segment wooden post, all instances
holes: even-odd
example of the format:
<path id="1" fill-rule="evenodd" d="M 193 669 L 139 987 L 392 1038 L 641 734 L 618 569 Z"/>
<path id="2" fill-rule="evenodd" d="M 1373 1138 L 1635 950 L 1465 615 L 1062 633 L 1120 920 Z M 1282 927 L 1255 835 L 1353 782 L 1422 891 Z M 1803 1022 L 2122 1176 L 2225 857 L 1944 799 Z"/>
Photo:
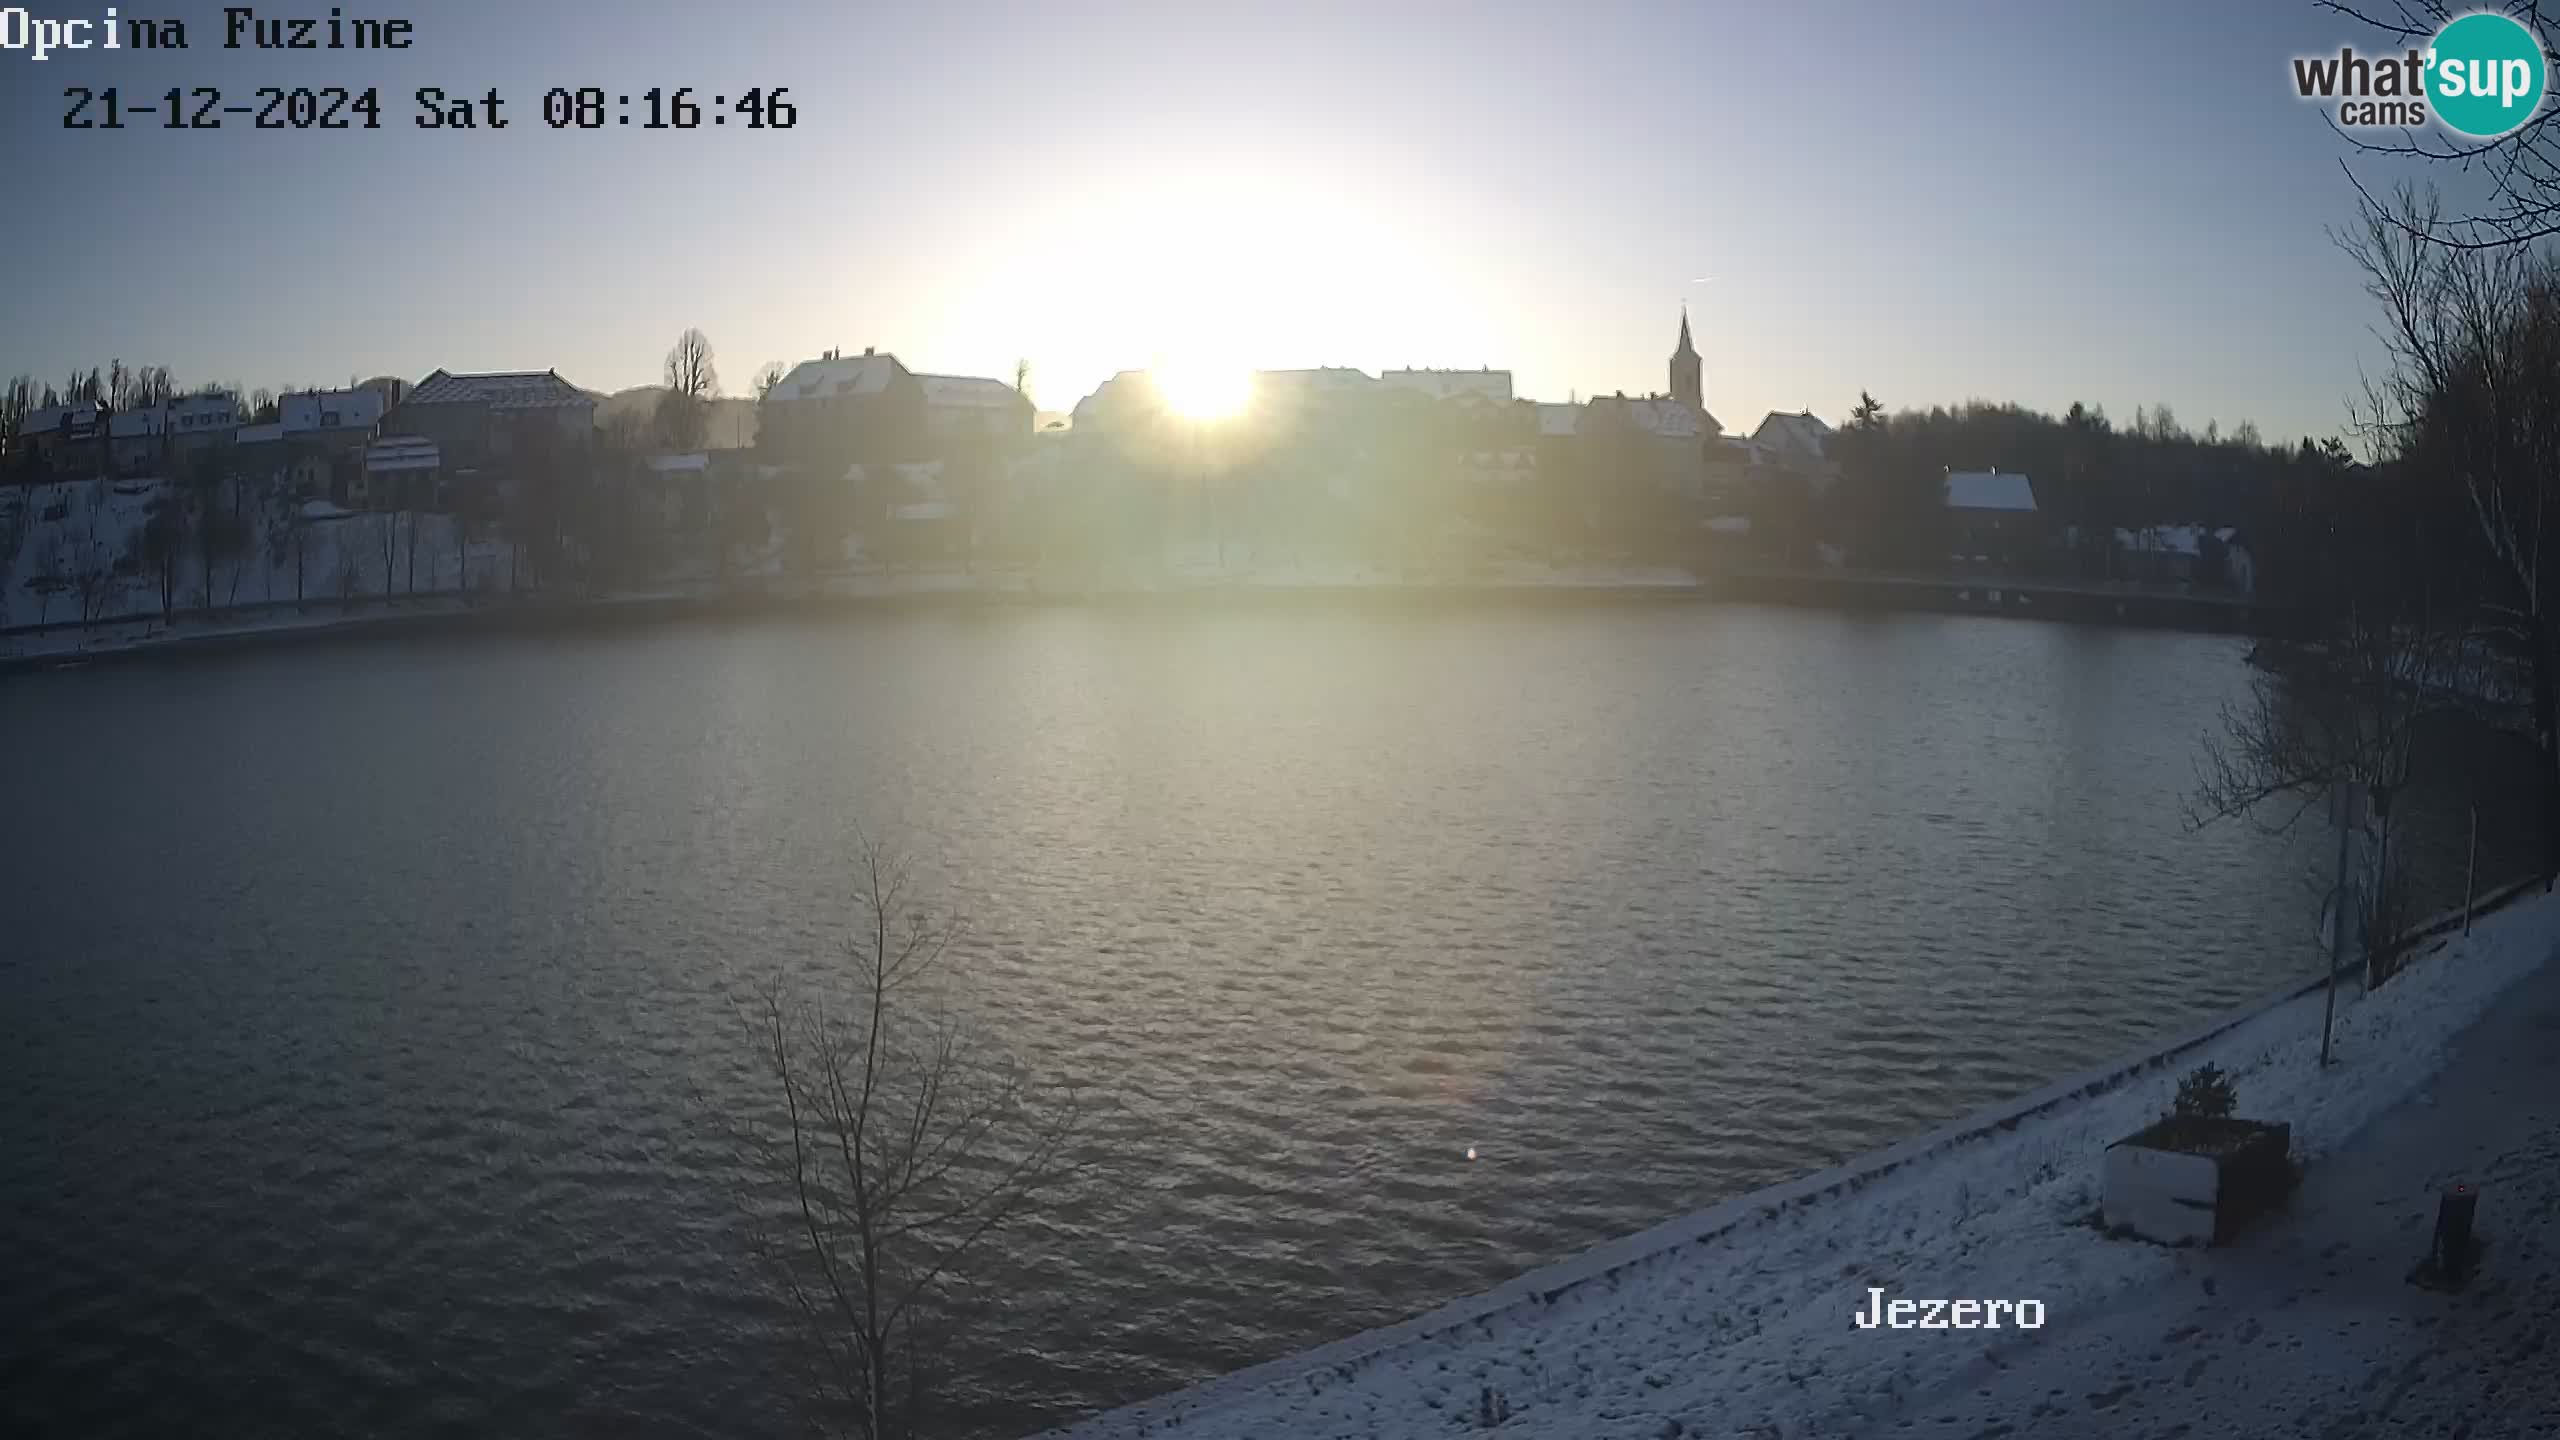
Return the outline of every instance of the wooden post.
<path id="1" fill-rule="evenodd" d="M 2331 1062 L 2336 976 L 2342 964 L 2348 930 L 2351 893 L 2349 870 L 2352 828 L 2361 821 L 2362 787 L 2348 781 L 2333 786 L 2331 819 L 2338 833 L 2336 881 L 2324 993 L 2323 1033 L 2319 1064 L 2324 1070 Z"/>
<path id="2" fill-rule="evenodd" d="M 2477 841 L 2477 809 L 2476 802 L 2470 807 L 2468 857 L 2466 867 L 2465 902 L 2462 934 L 2466 937 L 2470 934 L 2472 925 L 2476 879 Z"/>

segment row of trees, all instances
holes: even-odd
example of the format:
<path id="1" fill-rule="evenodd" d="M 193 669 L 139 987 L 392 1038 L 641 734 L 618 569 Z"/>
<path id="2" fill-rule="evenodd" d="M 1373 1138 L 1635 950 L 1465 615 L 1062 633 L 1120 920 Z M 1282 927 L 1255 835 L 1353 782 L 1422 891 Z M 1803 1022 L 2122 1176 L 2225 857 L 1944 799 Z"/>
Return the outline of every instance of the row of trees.
<path id="1" fill-rule="evenodd" d="M 2363 273 L 2386 363 L 2358 400 L 2358 427 L 2374 466 L 2325 465 L 2314 483 L 2276 493 L 2260 539 L 2290 581 L 2307 630 L 2286 671 L 2264 675 L 2207 742 L 2191 816 L 2198 824 L 2242 815 L 2289 824 L 2340 782 L 2357 782 L 2381 799 L 2363 913 L 2368 939 L 2389 934 L 2401 884 L 2390 848 L 2391 795 L 2438 780 L 2430 760 L 2458 761 L 2470 795 L 2527 794 L 2542 865 L 2560 860 L 2560 279 L 2560 137 L 2547 107 L 2514 132 L 2483 141 L 2414 130 L 2354 144 L 2358 223 L 2336 240 Z M 2460 13 L 2442 0 L 2411 0 L 2385 12 L 2324 0 L 2320 7 L 2364 26 L 2393 48 L 2422 46 Z M 2379 196 L 2359 172 L 2368 165 L 2449 167 L 2487 178 L 2469 209 L 2448 210 L 2434 191 L 2409 184 Z M 2521 2 L 2504 8 L 2538 37 L 2546 56 L 2560 55 L 2560 20 Z"/>

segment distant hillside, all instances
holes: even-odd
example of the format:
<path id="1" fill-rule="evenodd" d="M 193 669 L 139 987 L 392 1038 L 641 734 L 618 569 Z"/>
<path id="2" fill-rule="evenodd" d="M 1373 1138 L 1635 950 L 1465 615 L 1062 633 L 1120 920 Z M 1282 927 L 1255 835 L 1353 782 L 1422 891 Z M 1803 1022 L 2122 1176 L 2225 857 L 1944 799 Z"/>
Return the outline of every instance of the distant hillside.
<path id="1" fill-rule="evenodd" d="M 744 448 L 753 444 L 756 431 L 755 405 L 744 397 L 726 397 L 714 402 L 708 432 L 710 448 Z M 620 415 L 631 415 L 643 420 L 653 416 L 665 386 L 640 386 L 608 395 L 591 391 L 597 402 L 597 423 L 607 425 Z"/>

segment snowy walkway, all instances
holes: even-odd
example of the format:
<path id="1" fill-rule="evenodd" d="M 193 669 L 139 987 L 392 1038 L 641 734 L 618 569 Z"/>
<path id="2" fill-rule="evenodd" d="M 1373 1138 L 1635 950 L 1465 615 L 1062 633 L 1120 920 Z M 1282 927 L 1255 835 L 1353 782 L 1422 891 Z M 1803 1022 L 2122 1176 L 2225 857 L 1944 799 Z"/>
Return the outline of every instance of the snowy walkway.
<path id="1" fill-rule="evenodd" d="M 2515 987 L 2456 1047 L 2457 1057 L 2427 1092 L 2396 1109 L 2313 1168 L 2290 1216 L 2267 1222 L 2234 1246 L 2182 1255 L 2168 1281 L 2096 1313 L 2056 1314 L 2032 1350 L 1993 1362 L 1860 1428 L 1867 1435 L 1982 1437 L 2092 1431 L 2143 1437 L 2236 1435 L 2318 1437 L 2560 1435 L 2560 967 L 2547 967 Z M 2454 1296 L 2419 1289 L 2404 1277 L 2429 1244 L 2437 1194 L 2455 1180 L 2478 1186 L 2486 1252 L 2477 1278 Z"/>
<path id="2" fill-rule="evenodd" d="M 1877 1436 L 1986 1437 L 2433 1434 L 2560 1435 L 2553 1251 L 2560 1243 L 2554 1126 L 2560 1094 L 2560 897 L 2531 896 L 2424 954 L 2374 995 L 2340 987 L 2336 1068 L 2317 1067 L 2322 997 L 2315 991 L 2272 1008 L 2124 1081 L 2077 1082 L 1845 1167 L 1665 1224 L 1410 1321 L 1091 1419 L 1058 1434 L 1077 1440 L 1513 1435 L 1599 1440 Z M 2294 1210 L 2223 1251 L 2177 1251 L 2102 1235 L 2094 1225 L 2103 1148 L 2165 1112 L 2179 1075 L 2209 1059 L 2233 1075 L 2243 1115 L 2288 1121 L 2312 1169 Z M 2482 1227 L 2492 1242 L 2483 1276 L 2460 1298 L 2435 1297 L 2403 1283 L 2425 1246 L 2435 1188 L 2458 1172 L 2483 1187 Z M 1862 1330 L 1852 1322 L 1874 1286 L 1892 1297 L 2038 1299 L 2049 1317 L 2039 1331 Z M 2434 1422 L 2439 1406 L 2477 1417 L 2467 1431 Z"/>

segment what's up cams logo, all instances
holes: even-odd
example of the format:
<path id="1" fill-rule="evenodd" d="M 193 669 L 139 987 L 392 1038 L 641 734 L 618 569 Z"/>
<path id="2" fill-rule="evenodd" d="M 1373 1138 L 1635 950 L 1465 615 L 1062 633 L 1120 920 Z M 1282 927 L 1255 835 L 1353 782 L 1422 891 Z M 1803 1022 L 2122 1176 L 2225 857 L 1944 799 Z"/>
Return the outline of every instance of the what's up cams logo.
<path id="1" fill-rule="evenodd" d="M 2548 67 L 2544 51 L 2533 30 L 2508 15 L 2483 12 L 2460 16 L 2441 29 L 2427 47 L 2395 55 L 2367 56 L 2345 47 L 2334 57 L 2297 58 L 2292 61 L 2293 80 L 2301 98 L 2336 103 L 2335 120 L 2345 128 L 2416 127 L 2432 120 L 2468 139 L 2491 139 L 2508 134 L 2532 119 L 2545 97 Z"/>

